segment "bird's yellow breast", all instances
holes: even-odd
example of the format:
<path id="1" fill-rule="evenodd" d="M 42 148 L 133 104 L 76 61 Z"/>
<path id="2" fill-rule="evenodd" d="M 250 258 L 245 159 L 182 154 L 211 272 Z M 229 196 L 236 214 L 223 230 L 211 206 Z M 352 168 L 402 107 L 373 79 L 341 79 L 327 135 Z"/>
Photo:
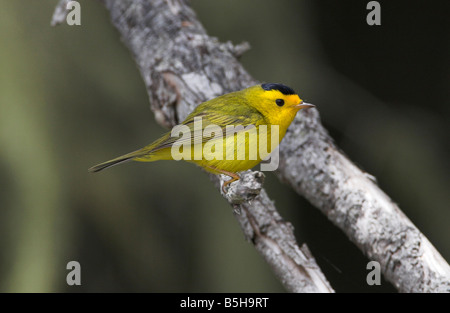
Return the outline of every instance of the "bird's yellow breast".
<path id="1" fill-rule="evenodd" d="M 205 168 L 209 171 L 215 173 L 214 168 L 232 172 L 238 172 L 250 169 L 259 164 L 261 160 L 266 159 L 277 146 L 284 135 L 280 136 L 279 127 L 275 125 L 259 125 L 246 131 L 242 131 L 230 136 L 225 134 L 222 138 L 210 140 L 200 145 L 194 146 L 191 152 L 191 160 L 189 161 Z M 195 149 L 201 149 L 201 159 L 198 158 L 199 152 L 195 158 Z"/>

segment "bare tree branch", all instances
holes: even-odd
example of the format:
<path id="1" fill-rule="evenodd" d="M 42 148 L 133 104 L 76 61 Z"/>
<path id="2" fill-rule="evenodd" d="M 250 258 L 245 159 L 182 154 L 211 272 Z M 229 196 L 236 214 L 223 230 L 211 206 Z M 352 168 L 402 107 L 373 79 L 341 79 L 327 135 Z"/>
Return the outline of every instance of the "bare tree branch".
<path id="1" fill-rule="evenodd" d="M 150 98 L 151 107 L 159 123 L 167 127 L 173 126 L 183 119 L 200 103 L 225 93 L 241 89 L 243 84 L 247 86 L 254 85 L 254 81 L 236 60 L 236 56 L 242 54 L 247 47 L 246 43 L 236 47 L 229 43 L 221 44 L 216 40 L 207 36 L 205 31 L 196 18 L 195 14 L 185 2 L 175 1 L 104 1 L 111 14 L 113 23 L 121 33 L 125 43 L 133 53 L 147 87 Z M 226 198 L 239 214 L 236 215 L 247 239 L 251 240 L 257 249 L 272 267 L 287 289 L 294 292 L 329 292 L 333 291 L 310 253 L 304 253 L 297 245 L 291 227 L 287 227 L 275 209 L 272 202 L 261 188 L 260 176 L 249 172 L 240 182 L 228 190 Z M 217 176 L 212 176 L 213 180 L 217 181 Z M 240 197 L 242 201 L 236 201 Z"/>
<path id="2" fill-rule="evenodd" d="M 380 262 L 385 277 L 403 292 L 450 292 L 450 267 L 434 247 L 366 173 L 357 168 L 335 145 L 321 124 L 317 110 L 311 109 L 297 115 L 280 146 L 280 166 L 277 172 L 278 177 L 314 204 L 335 224 L 342 229 L 357 246 L 371 259 Z M 113 23 L 120 32 L 123 40 L 133 54 L 147 88 L 152 109 L 158 122 L 167 127 L 173 126 L 186 117 L 197 104 L 222 94 L 257 84 L 236 59 L 245 50 L 245 46 L 236 47 L 229 43 L 221 43 L 207 34 L 186 1 L 180 0 L 128 0 L 124 1 L 102 0 L 110 12 Z M 260 175 L 253 172 L 246 172 L 239 184 L 234 185 L 225 197 L 240 214 L 236 215 L 245 234 L 270 264 L 289 291 L 333 291 L 306 248 L 302 251 L 296 244 L 289 224 L 283 222 L 264 190 L 259 188 Z M 248 191 L 240 191 L 248 185 Z"/>
<path id="3" fill-rule="evenodd" d="M 110 11 L 113 23 L 122 34 L 122 39 L 132 52 L 146 85 L 152 109 L 158 122 L 165 127 L 172 127 L 182 120 L 200 103 L 221 94 L 241 89 L 243 84 L 248 86 L 256 83 L 237 62 L 236 57 L 245 52 L 250 46 L 246 43 L 234 47 L 231 43 L 222 44 L 208 36 L 191 9 L 184 1 L 128 1 L 102 1 Z M 246 238 L 253 243 L 256 248 L 270 265 L 287 290 L 294 292 L 334 292 L 306 246 L 298 247 L 291 224 L 284 222 L 265 192 L 261 189 L 264 175 L 262 173 L 249 171 L 242 174 L 239 183 L 233 185 L 224 196 L 232 206 Z M 61 11 L 61 7 L 66 5 L 65 0 L 61 0 L 55 12 L 53 21 L 63 21 L 67 12 Z M 213 181 L 220 190 L 223 183 L 218 176 L 210 175 Z"/>
<path id="4" fill-rule="evenodd" d="M 373 176 L 360 170 L 335 146 L 320 122 L 316 111 L 310 111 L 296 119 L 280 146 L 280 165 L 277 173 L 278 177 L 320 209 L 335 225 L 342 229 L 353 242 L 371 259 L 379 262 L 385 277 L 401 292 L 450 292 L 450 268 L 448 264 L 428 240 L 401 211 L 397 205 L 378 187 Z"/>
<path id="5" fill-rule="evenodd" d="M 231 185 L 225 197 L 234 209 L 235 215 L 238 220 L 246 238 L 253 243 L 255 247 L 264 258 L 272 267 L 275 273 L 287 290 L 294 292 L 334 292 L 305 244 L 299 249 L 294 235 L 292 225 L 282 219 L 276 208 L 262 187 L 264 176 L 263 172 L 247 171 L 240 174 L 241 178 L 239 183 Z M 219 183 L 216 175 L 210 175 L 212 179 L 221 190 L 222 179 Z"/>
<path id="6" fill-rule="evenodd" d="M 319 208 L 356 243 L 369 258 L 380 262 L 385 276 L 402 292 L 417 292 L 450 291 L 450 267 L 429 242 L 388 197 L 361 171 L 338 150 L 322 126 L 317 110 L 308 110 L 298 115 L 280 147 L 280 165 L 278 175 Z M 208 36 L 192 10 L 185 1 L 118 1 L 103 0 L 110 11 L 113 23 L 120 31 L 123 39 L 135 56 L 148 90 L 152 107 L 159 122 L 164 125 L 171 126 L 184 119 L 198 103 L 225 93 L 251 86 L 256 83 L 236 59 L 236 48 L 230 43 L 220 43 L 215 39 Z M 259 209 L 251 210 L 253 216 L 258 216 Z M 248 211 L 255 206 L 249 205 Z"/>

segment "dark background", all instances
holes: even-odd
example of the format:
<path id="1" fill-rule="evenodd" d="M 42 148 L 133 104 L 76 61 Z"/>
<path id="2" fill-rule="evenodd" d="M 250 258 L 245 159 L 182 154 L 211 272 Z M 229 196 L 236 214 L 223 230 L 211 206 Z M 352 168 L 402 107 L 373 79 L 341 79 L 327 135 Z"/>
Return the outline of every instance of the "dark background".
<path id="1" fill-rule="evenodd" d="M 56 1 L 0 0 L 0 246 L 0 291 L 119 292 L 284 292 L 283 288 L 261 257 L 245 240 L 229 206 L 197 167 L 181 162 L 136 163 L 123 165 L 95 175 L 87 173 L 87 167 L 144 146 L 165 131 L 154 120 L 143 83 L 129 52 L 121 43 L 119 34 L 110 23 L 108 13 L 97 1 L 81 1 L 81 26 L 49 26 Z M 449 157 L 450 9 L 448 1 L 380 1 L 382 26 L 367 26 L 367 1 L 193 0 L 192 4 L 210 35 L 237 43 L 247 40 L 253 48 L 240 59 L 252 75 L 260 81 L 284 83 L 292 87 L 308 102 L 316 104 L 323 122 L 338 144 L 361 168 L 377 177 L 379 184 L 445 257 L 450 260 L 449 200 Z M 390 292 L 396 290 L 384 280 L 381 286 L 367 286 L 366 279 L 368 261 L 354 245 L 317 210 L 268 173 L 266 188 L 283 216 L 294 225 L 298 241 L 307 243 L 331 284 L 339 292 Z M 72 260 L 81 262 L 82 286 L 70 287 L 66 285 L 66 263 Z"/>

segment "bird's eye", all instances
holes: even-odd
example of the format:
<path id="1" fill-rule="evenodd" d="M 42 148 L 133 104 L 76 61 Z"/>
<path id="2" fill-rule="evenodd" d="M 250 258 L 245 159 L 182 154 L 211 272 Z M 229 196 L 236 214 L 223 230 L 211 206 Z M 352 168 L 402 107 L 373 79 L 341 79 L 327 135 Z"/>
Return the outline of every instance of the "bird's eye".
<path id="1" fill-rule="evenodd" d="M 283 106 L 285 102 L 284 101 L 283 99 L 276 99 L 276 104 L 281 107 L 282 106 Z"/>

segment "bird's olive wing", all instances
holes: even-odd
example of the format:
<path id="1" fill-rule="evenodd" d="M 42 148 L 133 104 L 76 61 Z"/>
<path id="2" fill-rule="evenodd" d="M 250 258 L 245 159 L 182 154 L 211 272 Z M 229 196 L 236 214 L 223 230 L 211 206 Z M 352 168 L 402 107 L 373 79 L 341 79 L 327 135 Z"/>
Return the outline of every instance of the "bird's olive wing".
<path id="1" fill-rule="evenodd" d="M 249 129 L 251 125 L 258 126 L 266 123 L 262 115 L 257 111 L 253 109 L 246 109 L 248 110 L 235 111 L 233 115 L 227 114 L 223 114 L 212 110 L 204 111 L 195 115 L 191 114 L 181 125 L 187 126 L 190 131 L 190 136 L 172 136 L 171 133 L 167 133 L 153 148 L 152 151 L 155 151 L 166 148 L 171 148 L 174 143 L 185 144 L 189 141 L 192 144 L 201 142 L 204 143 L 219 135 L 215 132 L 221 131 L 221 136 L 226 137 Z M 210 131 L 206 132 L 205 133 L 205 128 Z M 235 126 L 230 128 L 226 126 Z M 243 127 L 238 127 L 240 125 Z"/>

